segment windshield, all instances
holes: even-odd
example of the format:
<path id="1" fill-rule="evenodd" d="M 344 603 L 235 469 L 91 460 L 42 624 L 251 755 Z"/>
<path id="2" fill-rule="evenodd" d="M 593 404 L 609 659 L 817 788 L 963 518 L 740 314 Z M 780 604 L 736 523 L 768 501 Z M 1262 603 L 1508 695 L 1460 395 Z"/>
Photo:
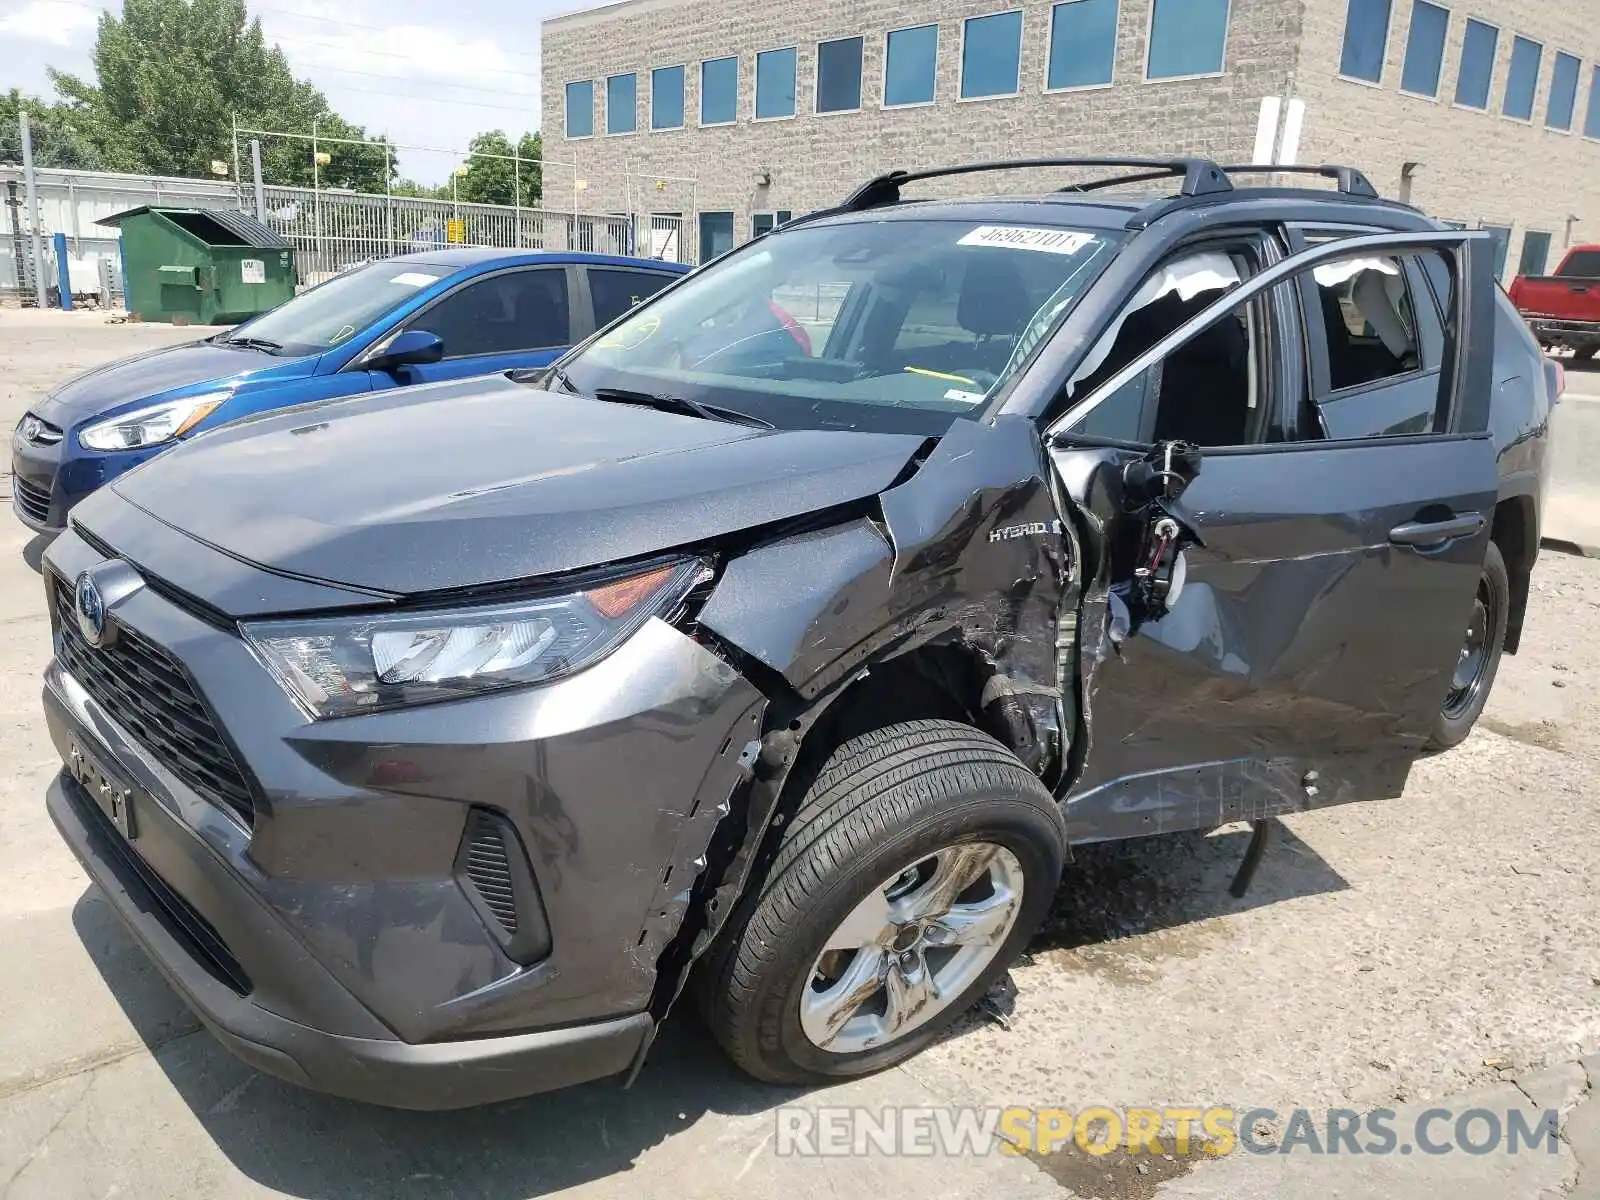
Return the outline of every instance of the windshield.
<path id="1" fill-rule="evenodd" d="M 341 274 L 291 299 L 276 308 L 223 334 L 218 340 L 255 339 L 276 345 L 278 354 L 306 355 L 319 353 L 339 345 L 382 316 L 452 272 L 448 267 L 390 261 L 370 264 Z"/>
<path id="2" fill-rule="evenodd" d="M 941 433 L 952 420 L 980 412 L 986 400 L 1019 371 L 1110 258 L 1112 236 L 1056 227 L 1002 226 L 944 219 L 905 219 L 795 228 L 768 236 L 697 274 L 614 327 L 563 364 L 567 382 L 580 393 L 616 388 L 686 399 L 747 414 L 781 428 L 839 427 Z"/>
<path id="3" fill-rule="evenodd" d="M 1591 278 L 1600 277 L 1600 249 L 1592 250 L 1577 250 L 1570 253 L 1557 272 L 1558 276 Z"/>

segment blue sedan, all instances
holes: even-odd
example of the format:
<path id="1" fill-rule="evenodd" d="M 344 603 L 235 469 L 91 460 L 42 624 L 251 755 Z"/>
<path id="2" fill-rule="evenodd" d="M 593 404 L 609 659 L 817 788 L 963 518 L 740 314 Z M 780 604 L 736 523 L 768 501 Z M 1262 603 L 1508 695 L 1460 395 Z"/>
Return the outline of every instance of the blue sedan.
<path id="1" fill-rule="evenodd" d="M 76 501 L 179 440 L 251 414 L 388 388 L 549 364 L 567 348 L 669 284 L 690 268 L 673 263 L 572 252 L 512 252 L 461 248 L 435 250 L 374 262 L 352 269 L 233 329 L 199 341 L 160 349 L 83 374 L 36 403 L 24 416 L 13 437 L 13 506 L 22 523 L 39 532 L 59 532 Z"/>

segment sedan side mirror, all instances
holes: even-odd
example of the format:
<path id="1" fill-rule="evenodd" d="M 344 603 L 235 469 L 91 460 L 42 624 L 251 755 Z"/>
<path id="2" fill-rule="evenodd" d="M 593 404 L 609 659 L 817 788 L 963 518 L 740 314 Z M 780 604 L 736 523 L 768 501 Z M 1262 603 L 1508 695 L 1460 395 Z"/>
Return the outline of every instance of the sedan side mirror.
<path id="1" fill-rule="evenodd" d="M 437 363 L 444 357 L 445 347 L 440 336 L 425 330 L 413 329 L 400 332 L 368 354 L 362 365 L 369 370 L 392 371 L 403 366 Z"/>

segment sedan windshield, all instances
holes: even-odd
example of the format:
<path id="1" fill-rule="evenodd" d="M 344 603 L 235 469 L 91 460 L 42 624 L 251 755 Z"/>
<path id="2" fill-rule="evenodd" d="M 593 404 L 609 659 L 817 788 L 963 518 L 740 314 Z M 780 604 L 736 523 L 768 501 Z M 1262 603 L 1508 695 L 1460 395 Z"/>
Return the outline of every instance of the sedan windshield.
<path id="1" fill-rule="evenodd" d="M 345 272 L 297 296 L 274 309 L 216 338 L 222 342 L 235 341 L 287 355 L 317 354 L 340 345 L 373 322 L 451 273 L 447 267 L 398 261 L 377 262 Z"/>
<path id="2" fill-rule="evenodd" d="M 701 271 L 608 331 L 563 364 L 563 382 L 588 395 L 602 388 L 685 399 L 750 416 L 780 428 L 837 427 L 941 433 L 958 417 L 971 416 L 1028 361 L 1110 258 L 1111 236 L 1059 227 L 1005 226 L 941 219 L 897 219 L 803 226 L 774 234 Z"/>

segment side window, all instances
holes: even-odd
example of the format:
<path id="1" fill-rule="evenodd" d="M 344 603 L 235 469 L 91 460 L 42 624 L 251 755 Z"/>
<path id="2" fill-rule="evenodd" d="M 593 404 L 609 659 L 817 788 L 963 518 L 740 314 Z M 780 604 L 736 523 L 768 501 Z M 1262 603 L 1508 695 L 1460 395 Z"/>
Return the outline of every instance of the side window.
<path id="1" fill-rule="evenodd" d="M 1258 304 L 1245 304 L 1103 398 L 1072 427 L 1079 433 L 1140 443 L 1179 438 L 1206 447 L 1241 445 L 1261 440 L 1267 407 L 1260 398 L 1257 367 L 1262 351 Z M 1189 253 L 1156 270 L 1090 351 L 1069 387 L 1071 398 L 1087 398 L 1114 375 L 1239 284 L 1245 276 L 1248 259 L 1220 250 Z"/>
<path id="2" fill-rule="evenodd" d="M 588 268 L 588 275 L 597 329 L 605 326 L 666 287 L 675 278 L 665 273 L 620 269 Z"/>
<path id="3" fill-rule="evenodd" d="M 443 339 L 446 359 L 564 347 L 571 342 L 567 275 L 564 268 L 545 268 L 494 275 L 462 287 L 410 321 L 409 327 L 431 331 Z"/>
<path id="4" fill-rule="evenodd" d="M 1428 272 L 1441 271 L 1448 289 L 1449 269 L 1435 253 L 1422 256 L 1438 260 L 1431 267 L 1416 256 L 1357 256 L 1321 264 L 1300 278 L 1308 309 L 1307 320 L 1319 335 L 1311 337 L 1313 391 L 1311 411 L 1303 421 L 1305 435 L 1344 440 L 1427 433 L 1433 431 L 1442 380 L 1444 325 Z"/>

